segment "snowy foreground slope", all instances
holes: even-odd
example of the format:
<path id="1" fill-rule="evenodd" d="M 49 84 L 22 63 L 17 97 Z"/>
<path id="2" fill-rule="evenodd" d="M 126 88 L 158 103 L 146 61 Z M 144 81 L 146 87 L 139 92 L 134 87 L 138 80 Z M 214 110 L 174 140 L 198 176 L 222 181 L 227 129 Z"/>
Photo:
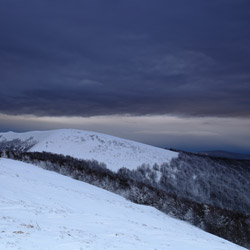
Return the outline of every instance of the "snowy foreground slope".
<path id="1" fill-rule="evenodd" d="M 96 187 L 52 172 L 41 169 L 33 165 L 7 159 L 0 159 L 0 249 L 47 249 L 57 250 L 70 249 L 96 249 L 130 249 L 145 250 L 158 249 L 181 250 L 185 249 L 200 250 L 229 250 L 245 249 L 241 247 L 203 231 L 182 221 L 170 217 L 151 207 L 134 204 L 119 196 Z"/>
<path id="2" fill-rule="evenodd" d="M 169 162 L 173 157 L 178 157 L 177 153 L 159 148 L 132 141 L 98 133 L 79 130 L 65 129 L 48 131 L 38 132 L 16 133 L 10 132 L 4 133 L 0 133 L 0 147 L 14 147 L 18 149 L 41 152 L 43 151 L 71 156 L 76 158 L 90 160 L 94 159 L 100 162 L 104 162 L 111 170 L 116 171 L 122 167 L 133 169 L 145 163 L 152 165 L 156 163 L 160 165 L 165 162 Z"/>

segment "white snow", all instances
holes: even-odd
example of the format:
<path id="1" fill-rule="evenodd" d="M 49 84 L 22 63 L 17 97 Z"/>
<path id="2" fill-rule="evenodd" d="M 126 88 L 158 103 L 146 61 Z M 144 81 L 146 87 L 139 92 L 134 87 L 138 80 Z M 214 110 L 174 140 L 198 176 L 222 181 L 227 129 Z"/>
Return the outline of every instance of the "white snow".
<path id="1" fill-rule="evenodd" d="M 20 139 L 21 141 L 25 141 L 29 139 L 29 143 L 35 142 L 35 145 L 29 150 L 40 152 L 44 151 L 54 153 L 72 156 L 81 159 L 95 160 L 105 163 L 109 169 L 116 171 L 122 167 L 132 169 L 136 168 L 144 163 L 148 164 L 152 166 L 154 163 L 161 164 L 165 162 L 169 162 L 173 157 L 177 157 L 178 153 L 140 143 L 108 135 L 93 132 L 69 129 L 63 129 L 61 130 L 20 133 L 9 132 L 5 133 L 0 133 L 0 142 L 5 140 L 9 141 L 15 139 Z"/>
<path id="2" fill-rule="evenodd" d="M 181 250 L 185 249 L 200 250 L 239 250 L 243 248 L 218 237 L 207 233 L 189 224 L 170 217 L 151 207 L 134 204 L 117 195 L 88 184 L 71 179 L 53 172 L 44 170 L 33 165 L 7 159 L 0 159 L 0 249 L 20 249 L 27 250 L 32 249 L 57 250 L 69 250 L 91 249 L 96 250 L 111 249 L 128 250 L 132 249 L 141 250 Z"/>

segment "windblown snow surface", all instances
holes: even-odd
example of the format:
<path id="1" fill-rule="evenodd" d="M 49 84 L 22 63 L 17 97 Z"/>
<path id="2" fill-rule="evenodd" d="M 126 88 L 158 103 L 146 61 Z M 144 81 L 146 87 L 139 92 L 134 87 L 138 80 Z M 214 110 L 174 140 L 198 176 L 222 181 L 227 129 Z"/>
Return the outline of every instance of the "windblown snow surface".
<path id="1" fill-rule="evenodd" d="M 181 250 L 185 249 L 200 250 L 235 250 L 243 248 L 225 240 L 205 232 L 189 224 L 170 217 L 149 206 L 138 205 L 130 202 L 119 196 L 91 185 L 37 167 L 33 165 L 7 159 L 0 159 L 0 249 L 21 249 L 25 250 L 34 249 L 59 250 L 92 249 L 96 250 L 109 249 L 166 250 Z"/>
<path id="2" fill-rule="evenodd" d="M 14 146 L 22 150 L 27 149 L 32 152 L 40 152 L 44 151 L 58 154 L 69 155 L 76 158 L 90 160 L 96 160 L 105 163 L 109 169 L 116 171 L 122 167 L 125 167 L 129 169 L 134 169 L 143 164 L 144 163 L 151 165 L 155 163 L 160 165 L 165 162 L 169 162 L 173 157 L 177 157 L 178 153 L 136 142 L 98 133 L 79 130 L 65 129 L 57 130 L 38 132 L 16 133 L 10 132 L 4 133 L 0 133 L 0 145 L 5 143 L 5 144 L 12 141 Z"/>

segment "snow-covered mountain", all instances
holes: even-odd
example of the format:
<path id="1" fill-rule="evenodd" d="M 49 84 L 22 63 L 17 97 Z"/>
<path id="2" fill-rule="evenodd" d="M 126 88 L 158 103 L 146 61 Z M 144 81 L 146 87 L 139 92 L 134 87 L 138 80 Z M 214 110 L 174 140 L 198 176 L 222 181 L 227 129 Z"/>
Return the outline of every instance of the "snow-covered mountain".
<path id="1" fill-rule="evenodd" d="M 68 249 L 74 250 L 79 249 L 138 249 L 149 250 L 153 249 L 164 250 L 181 250 L 185 249 L 200 250 L 239 250 L 244 248 L 205 232 L 185 222 L 170 217 L 149 206 L 137 205 L 117 195 L 91 185 L 58 174 L 53 172 L 44 170 L 33 165 L 7 159 L 0 159 L 0 249 L 21 249 L 25 250 L 34 249 L 59 250 Z"/>
<path id="2" fill-rule="evenodd" d="M 91 160 L 93 159 L 106 164 L 109 169 L 116 171 L 122 167 L 130 169 L 136 168 L 144 163 L 152 165 L 156 163 L 160 165 L 165 162 L 169 162 L 173 157 L 177 157 L 178 153 L 159 148 L 136 142 L 98 133 L 78 130 L 66 129 L 61 130 L 45 131 L 41 132 L 13 133 L 15 132 L 0 133 L 0 150 L 6 147 L 19 150 L 27 150 L 33 152 L 42 152 L 42 151 L 66 155 L 81 159 Z"/>

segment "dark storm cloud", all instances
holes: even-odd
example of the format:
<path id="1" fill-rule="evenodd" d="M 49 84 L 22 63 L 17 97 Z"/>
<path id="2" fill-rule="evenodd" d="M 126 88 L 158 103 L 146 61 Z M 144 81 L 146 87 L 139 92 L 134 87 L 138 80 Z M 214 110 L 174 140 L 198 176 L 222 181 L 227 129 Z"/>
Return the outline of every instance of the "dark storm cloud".
<path id="1" fill-rule="evenodd" d="M 85 116 L 119 114 L 143 115 L 148 114 L 173 114 L 197 116 L 240 116 L 245 117 L 250 115 L 250 59 L 249 55 L 250 33 L 250 2 L 246 0 L 214 0 L 210 1 L 196 0 L 187 1 L 181 0 L 164 0 L 151 1 L 147 0 L 107 1 L 96 0 L 90 1 L 49 1 L 45 0 L 21 1 L 10 0 L 0 2 L 0 98 L 0 113 L 13 114 L 32 114 L 40 116 L 49 115 Z"/>

